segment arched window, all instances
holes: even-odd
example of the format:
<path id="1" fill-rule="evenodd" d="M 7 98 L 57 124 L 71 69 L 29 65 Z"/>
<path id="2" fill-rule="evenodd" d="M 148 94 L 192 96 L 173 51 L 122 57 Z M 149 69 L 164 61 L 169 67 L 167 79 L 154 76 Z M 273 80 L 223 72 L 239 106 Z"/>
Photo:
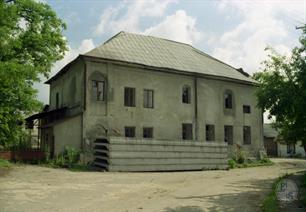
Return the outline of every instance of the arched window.
<path id="1" fill-rule="evenodd" d="M 105 101 L 106 99 L 106 79 L 103 75 L 103 74 L 97 71 L 96 71 L 92 73 L 89 78 L 90 79 L 91 93 L 91 99 L 95 101 Z"/>
<path id="2" fill-rule="evenodd" d="M 227 89 L 224 93 L 224 107 L 227 109 L 232 109 L 233 107 L 233 95 L 232 91 L 228 90 Z"/>

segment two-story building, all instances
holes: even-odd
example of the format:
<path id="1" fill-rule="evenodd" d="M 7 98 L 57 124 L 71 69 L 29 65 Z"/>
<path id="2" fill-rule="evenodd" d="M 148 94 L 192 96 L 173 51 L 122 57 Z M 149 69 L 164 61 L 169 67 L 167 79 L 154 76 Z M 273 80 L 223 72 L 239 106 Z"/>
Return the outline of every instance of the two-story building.
<path id="1" fill-rule="evenodd" d="M 256 82 L 240 69 L 236 69 L 196 49 L 190 45 L 169 40 L 143 35 L 120 32 L 100 46 L 85 54 L 79 56 L 46 82 L 50 87 L 50 105 L 48 111 L 34 115 L 26 120 L 40 119 L 41 127 L 41 141 L 51 155 L 60 153 L 67 146 L 82 150 L 84 160 L 90 161 L 109 170 L 128 171 L 176 170 L 219 168 L 227 168 L 227 154 L 236 144 L 240 146 L 251 155 L 256 155 L 263 146 L 263 128 L 262 111 L 256 107 Z"/>

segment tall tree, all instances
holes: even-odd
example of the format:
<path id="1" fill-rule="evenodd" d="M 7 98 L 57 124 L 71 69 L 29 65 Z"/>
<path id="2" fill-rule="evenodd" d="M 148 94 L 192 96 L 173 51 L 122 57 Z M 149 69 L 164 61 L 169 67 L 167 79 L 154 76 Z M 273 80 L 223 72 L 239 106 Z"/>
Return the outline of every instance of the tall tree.
<path id="1" fill-rule="evenodd" d="M 62 20 L 58 18 L 56 14 L 49 5 L 32 0 L 14 0 L 12 1 L 0 0 L 0 96 L 0 145 L 6 145 L 19 139 L 20 133 L 22 128 L 21 124 L 24 117 L 36 111 L 41 107 L 41 103 L 36 99 L 37 95 L 37 91 L 32 87 L 34 82 L 39 82 L 42 75 L 47 77 L 50 72 L 52 65 L 55 61 L 62 59 L 67 49 L 66 42 L 61 32 L 67 27 Z"/>
<path id="2" fill-rule="evenodd" d="M 306 25 L 300 28 L 302 29 L 302 34 L 299 40 L 301 44 L 293 49 L 290 56 L 279 55 L 274 49 L 268 49 L 270 53 L 268 60 L 264 61 L 264 68 L 263 72 L 258 72 L 253 77 L 261 83 L 257 92 L 258 101 L 258 105 L 265 110 L 269 110 L 269 113 L 276 118 L 274 125 L 275 128 L 279 130 L 280 134 L 285 141 L 295 143 L 301 140 L 306 153 Z"/>

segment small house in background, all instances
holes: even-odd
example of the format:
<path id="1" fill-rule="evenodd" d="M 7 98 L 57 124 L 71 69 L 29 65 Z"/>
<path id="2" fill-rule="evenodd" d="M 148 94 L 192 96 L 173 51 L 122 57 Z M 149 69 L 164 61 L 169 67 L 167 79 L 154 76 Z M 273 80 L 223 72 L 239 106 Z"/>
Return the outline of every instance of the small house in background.
<path id="1" fill-rule="evenodd" d="M 302 146 L 300 141 L 299 141 L 295 144 L 292 143 L 288 144 L 283 140 L 279 137 L 279 134 L 276 129 L 273 128 L 271 124 L 264 124 L 264 145 L 267 152 L 267 155 L 271 157 L 306 157 L 305 152 L 303 146 Z"/>
<path id="2" fill-rule="evenodd" d="M 146 171 L 179 170 L 222 169 L 227 167 L 228 152 L 238 145 L 250 155 L 256 156 L 263 147 L 263 128 L 262 111 L 256 107 L 257 101 L 255 94 L 257 82 L 251 78 L 241 69 L 236 69 L 231 66 L 208 55 L 190 45 L 160 38 L 124 32 L 120 32 L 100 46 L 76 58 L 45 83 L 50 84 L 50 106 L 48 110 L 27 118 L 28 123 L 39 118 L 42 145 L 48 150 L 51 156 L 61 153 L 66 145 L 81 150 L 84 161 L 92 162 L 97 166 L 113 171 Z"/>

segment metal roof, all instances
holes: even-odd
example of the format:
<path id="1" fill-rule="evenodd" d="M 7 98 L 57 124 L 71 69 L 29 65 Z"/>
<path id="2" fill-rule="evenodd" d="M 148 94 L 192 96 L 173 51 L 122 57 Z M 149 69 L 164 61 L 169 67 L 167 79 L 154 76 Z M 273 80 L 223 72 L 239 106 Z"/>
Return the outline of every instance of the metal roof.
<path id="1" fill-rule="evenodd" d="M 148 66 L 162 68 L 174 69 L 180 71 L 204 74 L 213 76 L 222 77 L 245 81 L 251 83 L 257 83 L 257 82 L 231 66 L 208 55 L 195 48 L 188 44 L 173 41 L 156 37 L 130 33 L 124 32 L 120 32 L 98 47 L 83 55 L 89 56 L 132 63 L 142 64 Z"/>

